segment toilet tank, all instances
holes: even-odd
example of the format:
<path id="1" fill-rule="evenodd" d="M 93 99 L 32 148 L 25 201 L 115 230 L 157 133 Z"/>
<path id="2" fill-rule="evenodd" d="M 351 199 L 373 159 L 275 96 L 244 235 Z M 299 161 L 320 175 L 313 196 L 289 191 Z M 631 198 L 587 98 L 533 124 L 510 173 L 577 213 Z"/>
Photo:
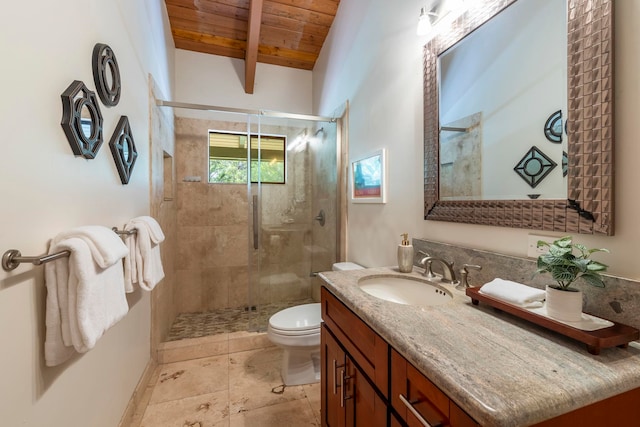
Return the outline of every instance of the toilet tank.
<path id="1" fill-rule="evenodd" d="M 340 271 L 357 270 L 365 268 L 358 264 L 350 262 L 340 262 L 338 263 L 334 263 L 332 267 L 333 272 L 334 271 Z"/>

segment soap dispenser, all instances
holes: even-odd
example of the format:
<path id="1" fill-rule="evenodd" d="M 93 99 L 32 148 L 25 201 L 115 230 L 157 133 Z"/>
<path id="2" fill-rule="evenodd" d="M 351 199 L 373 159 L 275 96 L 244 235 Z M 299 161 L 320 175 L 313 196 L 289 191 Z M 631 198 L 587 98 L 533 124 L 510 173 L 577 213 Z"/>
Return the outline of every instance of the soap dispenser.
<path id="1" fill-rule="evenodd" d="M 397 253 L 398 267 L 400 272 L 407 273 L 412 272 L 414 255 L 414 251 L 413 247 L 409 242 L 408 237 L 408 233 L 401 234 L 402 238 L 402 242 L 398 247 Z"/>

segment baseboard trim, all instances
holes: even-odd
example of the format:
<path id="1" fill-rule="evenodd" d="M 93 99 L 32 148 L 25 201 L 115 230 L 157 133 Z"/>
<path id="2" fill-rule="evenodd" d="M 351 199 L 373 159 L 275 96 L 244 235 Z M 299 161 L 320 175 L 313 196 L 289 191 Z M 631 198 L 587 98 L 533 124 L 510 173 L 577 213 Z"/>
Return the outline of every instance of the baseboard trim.
<path id="1" fill-rule="evenodd" d="M 154 377 L 158 375 L 158 363 L 152 358 L 150 358 L 140 379 L 132 395 L 121 419 L 118 427 L 138 427 L 144 414 L 144 410 L 147 406 L 151 396 L 151 393 L 156 382 Z"/>

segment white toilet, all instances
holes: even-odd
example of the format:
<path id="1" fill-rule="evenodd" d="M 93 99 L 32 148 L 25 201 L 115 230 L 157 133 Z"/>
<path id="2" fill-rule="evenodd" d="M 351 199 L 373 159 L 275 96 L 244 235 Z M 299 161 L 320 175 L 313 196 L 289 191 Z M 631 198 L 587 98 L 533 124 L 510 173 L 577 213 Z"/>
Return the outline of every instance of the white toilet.
<path id="1" fill-rule="evenodd" d="M 314 383 L 320 381 L 320 339 L 321 303 L 313 303 L 291 307 L 280 311 L 269 318 L 267 334 L 270 341 L 282 348 L 284 352 L 281 373 L 284 383 L 288 386 Z M 340 271 L 362 269 L 359 265 L 347 262 L 333 264 L 333 270 Z"/>

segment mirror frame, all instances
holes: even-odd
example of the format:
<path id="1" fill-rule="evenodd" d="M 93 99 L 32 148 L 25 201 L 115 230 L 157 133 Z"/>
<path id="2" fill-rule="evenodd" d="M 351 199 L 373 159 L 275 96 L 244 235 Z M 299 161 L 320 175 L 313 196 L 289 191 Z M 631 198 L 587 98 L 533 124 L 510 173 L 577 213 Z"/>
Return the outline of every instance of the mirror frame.
<path id="1" fill-rule="evenodd" d="M 614 160 L 613 145 L 614 139 L 613 0 L 567 0 L 568 109 L 567 116 L 568 158 L 568 196 L 566 200 L 503 200 L 449 201 L 439 200 L 439 105 L 437 57 L 516 0 L 485 0 L 474 2 L 469 10 L 454 22 L 450 30 L 439 34 L 424 46 L 424 219 L 582 234 L 614 235 Z"/>

